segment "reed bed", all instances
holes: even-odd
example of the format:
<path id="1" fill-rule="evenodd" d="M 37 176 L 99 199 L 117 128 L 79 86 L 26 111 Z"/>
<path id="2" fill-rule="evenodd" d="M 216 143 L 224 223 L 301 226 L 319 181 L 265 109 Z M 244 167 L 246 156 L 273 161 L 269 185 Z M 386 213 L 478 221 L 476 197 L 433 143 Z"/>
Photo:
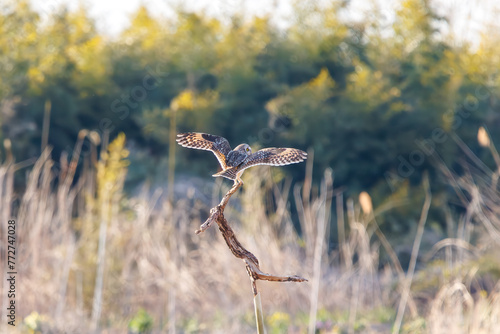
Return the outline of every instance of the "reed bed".
<path id="1" fill-rule="evenodd" d="M 240 261 L 229 252 L 224 241 L 213 227 L 200 236 L 193 232 L 206 218 L 212 203 L 217 203 L 230 185 L 220 181 L 209 180 L 201 187 L 184 182 L 176 184 L 174 201 L 169 201 L 164 189 L 145 186 L 135 195 L 128 195 L 122 190 L 128 165 L 124 137 L 108 144 L 91 133 L 81 132 L 71 160 L 64 156 L 56 163 L 48 147 L 30 168 L 17 164 L 9 154 L 0 166 L 1 269 L 4 274 L 6 221 L 14 217 L 17 223 L 18 305 L 16 331 L 50 333 L 102 331 L 106 332 L 255 333 L 252 299 L 247 274 Z M 309 279 L 309 283 L 288 284 L 259 281 L 259 287 L 268 333 L 449 333 L 500 333 L 500 287 L 494 274 L 500 266 L 499 262 L 482 260 L 498 252 L 500 236 L 500 200 L 497 185 L 498 171 L 490 171 L 473 159 L 467 162 L 470 172 L 463 176 L 456 176 L 444 166 L 440 167 L 463 199 L 467 212 L 456 220 L 449 215 L 447 238 L 426 253 L 414 245 L 410 270 L 403 270 L 393 247 L 378 227 L 379 212 L 366 192 L 358 198 L 345 198 L 342 189 L 336 189 L 332 171 L 326 170 L 318 187 L 312 184 L 313 151 L 309 154 L 305 181 L 297 184 L 266 167 L 247 171 L 244 186 L 234 196 L 226 214 L 241 243 L 254 252 L 267 272 L 288 274 L 299 273 Z M 26 175 L 26 188 L 20 192 L 14 189 L 14 175 Z M 90 141 L 93 154 L 80 157 L 79 151 L 84 140 Z M 426 221 L 426 208 L 423 202 L 417 238 L 421 237 Z M 3 279 L 0 288 L 3 320 L 7 299 L 5 284 Z M 423 269 L 414 271 L 417 258 L 426 264 Z M 388 260 L 382 263 L 381 252 L 388 254 Z M 3 321 L 1 331 L 10 330 Z M 77 165 L 82 169 L 75 180 Z"/>

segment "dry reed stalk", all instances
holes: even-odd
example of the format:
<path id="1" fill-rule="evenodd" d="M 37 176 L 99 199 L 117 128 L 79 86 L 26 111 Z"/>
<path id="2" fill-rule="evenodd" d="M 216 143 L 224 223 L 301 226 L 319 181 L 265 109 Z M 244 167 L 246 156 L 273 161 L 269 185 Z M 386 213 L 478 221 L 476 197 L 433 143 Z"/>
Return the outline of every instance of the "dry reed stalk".
<path id="1" fill-rule="evenodd" d="M 399 289 L 400 293 L 404 292 L 403 291 L 403 283 L 405 280 L 405 275 L 399 260 L 396 253 L 387 239 L 380 229 L 380 228 L 373 214 L 372 221 L 375 226 L 375 232 L 382 245 L 386 251 L 396 271 L 398 278 L 400 282 Z M 414 318 L 418 316 L 418 312 L 416 304 L 410 292 L 409 293 L 408 300 L 408 304 L 411 315 Z"/>
<path id="2" fill-rule="evenodd" d="M 344 212 L 343 205 L 344 201 L 343 200 L 343 194 L 339 193 L 336 197 L 336 203 L 337 223 L 338 237 L 340 257 L 340 263 L 348 263 L 348 258 L 350 262 L 351 257 L 350 254 L 346 254 L 346 249 L 345 242 L 346 244 L 345 229 Z"/>
<path id="3" fill-rule="evenodd" d="M 463 240 L 454 238 L 447 238 L 441 240 L 433 245 L 431 249 L 425 256 L 423 260 L 426 262 L 430 260 L 439 250 L 446 247 L 449 251 L 452 246 L 458 249 L 463 249 L 468 251 L 476 257 L 478 257 L 479 253 L 477 248 L 471 244 Z"/>
<path id="4" fill-rule="evenodd" d="M 318 218 L 313 263 L 313 275 L 310 299 L 311 301 L 309 317 L 309 325 L 308 330 L 309 334 L 314 334 L 316 330 L 316 318 L 318 307 L 319 289 L 321 277 L 321 273 L 322 259 L 324 251 L 324 245 L 326 237 L 326 232 L 329 226 L 330 218 L 332 195 L 332 187 L 333 185 L 332 170 L 327 168 L 324 175 L 324 181 L 322 182 L 321 197 L 322 209 Z"/>
<path id="5" fill-rule="evenodd" d="M 261 300 L 260 293 L 257 293 L 254 297 L 254 305 L 256 321 L 257 329 L 257 333 L 259 334 L 263 334 L 265 333 L 264 324 L 263 313 Z"/>
<path id="6" fill-rule="evenodd" d="M 354 221 L 350 221 L 350 228 L 351 231 L 349 245 L 351 245 L 353 250 L 357 249 L 358 259 L 357 270 L 350 269 L 350 274 L 353 275 L 352 292 L 350 298 L 348 324 L 348 333 L 354 333 L 354 327 L 360 302 L 361 281 L 368 276 L 372 282 L 372 280 L 374 269 L 374 265 L 372 255 L 370 252 L 370 239 L 364 224 Z M 373 287 L 369 291 L 373 292 L 374 291 Z M 354 213 L 349 216 L 354 216 Z"/>
<path id="7" fill-rule="evenodd" d="M 491 189 L 496 190 L 497 188 L 498 180 L 500 176 L 500 156 L 495 146 L 492 141 L 488 132 L 484 127 L 480 127 L 478 131 L 478 140 L 481 146 L 488 147 L 492 155 L 497 166 L 497 170 L 493 173 L 492 178 Z"/>
<path id="8" fill-rule="evenodd" d="M 48 138 L 50 126 L 50 122 L 51 104 L 51 100 L 47 99 L 45 103 L 44 108 L 44 115 L 42 129 L 41 147 L 41 151 L 44 151 L 48 143 Z"/>
<path id="9" fill-rule="evenodd" d="M 375 233 L 386 251 L 396 271 L 400 283 L 399 288 L 401 293 L 403 288 L 402 284 L 405 280 L 404 270 L 402 268 L 399 260 L 396 253 L 389 242 L 385 236 L 382 232 L 377 221 L 370 195 L 366 192 L 362 192 L 359 196 L 360 204 L 364 213 L 366 217 L 366 225 L 367 227 L 370 223 L 374 225 L 374 229 Z M 412 318 L 418 317 L 417 307 L 410 293 L 408 303 Z"/>
<path id="10" fill-rule="evenodd" d="M 424 230 L 425 223 L 426 223 L 432 197 L 430 191 L 429 179 L 428 174 L 425 174 L 423 181 L 423 185 L 425 193 L 425 199 L 420 218 L 417 228 L 417 232 L 415 238 L 411 254 L 409 266 L 404 285 L 392 333 L 394 334 L 399 333 L 408 299 L 410 294 L 410 290 L 416 265 L 417 258 Z"/>
<path id="11" fill-rule="evenodd" d="M 301 226 L 306 248 L 306 258 L 313 258 L 316 231 L 314 230 L 314 224 L 309 223 L 315 221 L 314 213 L 318 212 L 319 202 L 311 200 L 312 178 L 314 155 L 314 150 L 310 149 L 308 152 L 308 158 L 306 162 L 306 172 L 302 192 L 302 197 L 300 197 L 300 189 L 297 184 L 294 190 L 294 196 L 298 212 L 298 215 Z"/>
<path id="12" fill-rule="evenodd" d="M 99 226 L 99 236 L 97 260 L 97 271 L 95 287 L 92 307 L 91 324 L 91 330 L 96 331 L 99 327 L 98 323 L 100 319 L 101 315 L 102 307 L 102 297 L 104 274 L 104 270 L 106 250 L 106 243 L 107 231 L 109 220 L 110 204 L 108 200 L 104 200 L 101 207 L 102 214 Z"/>
<path id="13" fill-rule="evenodd" d="M 177 115 L 178 107 L 176 102 L 172 102 L 170 109 L 170 122 L 169 145 L 168 168 L 168 177 L 167 175 L 168 185 L 167 200 L 170 205 L 173 205 L 174 194 L 175 172 L 175 152 L 177 144 L 176 141 L 176 133 L 177 135 L 176 126 L 176 119 Z"/>
<path id="14" fill-rule="evenodd" d="M 463 283 L 456 281 L 443 286 L 438 293 L 432 303 L 429 315 L 429 331 L 432 333 L 466 333 L 478 333 L 476 332 L 470 332 L 468 329 L 471 321 L 472 311 L 474 308 L 474 300 Z"/>

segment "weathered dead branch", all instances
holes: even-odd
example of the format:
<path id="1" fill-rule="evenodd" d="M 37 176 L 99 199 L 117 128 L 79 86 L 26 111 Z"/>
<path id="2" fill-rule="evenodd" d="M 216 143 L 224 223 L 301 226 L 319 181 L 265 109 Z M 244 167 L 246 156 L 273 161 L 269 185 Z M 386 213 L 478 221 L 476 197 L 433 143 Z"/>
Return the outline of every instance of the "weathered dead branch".
<path id="1" fill-rule="evenodd" d="M 260 269 L 258 260 L 252 253 L 245 249 L 237 239 L 233 231 L 224 216 L 224 210 L 230 198 L 239 188 L 244 183 L 235 181 L 233 186 L 226 194 L 218 205 L 211 209 L 209 218 L 205 221 L 195 233 L 199 234 L 209 228 L 214 222 L 218 225 L 219 229 L 223 236 L 226 243 L 234 256 L 241 259 L 245 262 L 247 271 L 252 283 L 253 294 L 256 296 L 258 292 L 256 286 L 256 280 L 263 280 L 279 282 L 303 282 L 308 280 L 297 275 L 287 276 L 278 276 L 262 272 Z"/>

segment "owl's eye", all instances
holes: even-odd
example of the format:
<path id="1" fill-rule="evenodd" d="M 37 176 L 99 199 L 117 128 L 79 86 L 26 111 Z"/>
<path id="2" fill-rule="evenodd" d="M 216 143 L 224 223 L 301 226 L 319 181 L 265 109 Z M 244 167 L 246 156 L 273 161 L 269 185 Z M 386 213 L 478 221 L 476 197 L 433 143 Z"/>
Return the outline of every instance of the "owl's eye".
<path id="1" fill-rule="evenodd" d="M 249 152 L 251 150 L 248 148 L 246 148 L 246 151 Z"/>

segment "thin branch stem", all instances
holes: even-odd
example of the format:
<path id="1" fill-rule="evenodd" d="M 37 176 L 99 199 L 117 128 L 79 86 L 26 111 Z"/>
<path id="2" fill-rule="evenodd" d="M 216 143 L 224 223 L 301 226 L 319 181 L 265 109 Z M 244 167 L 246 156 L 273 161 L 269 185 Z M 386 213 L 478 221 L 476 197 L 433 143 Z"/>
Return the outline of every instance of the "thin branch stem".
<path id="1" fill-rule="evenodd" d="M 262 305 L 261 301 L 260 294 L 256 294 L 255 296 L 254 294 L 254 304 L 256 320 L 257 329 L 257 333 L 259 334 L 263 334 L 265 333 L 264 326 L 263 314 L 262 309 Z M 252 285 L 254 286 L 255 285 L 253 280 Z"/>

